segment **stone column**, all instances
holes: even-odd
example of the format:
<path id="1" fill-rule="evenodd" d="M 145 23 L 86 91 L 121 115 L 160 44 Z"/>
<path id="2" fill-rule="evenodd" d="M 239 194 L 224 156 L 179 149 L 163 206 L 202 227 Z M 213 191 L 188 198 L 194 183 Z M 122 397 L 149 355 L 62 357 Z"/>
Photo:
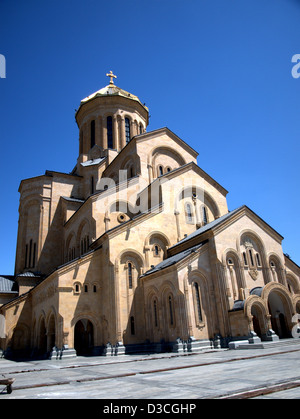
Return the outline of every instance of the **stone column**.
<path id="1" fill-rule="evenodd" d="M 174 213 L 176 220 L 177 236 L 177 241 L 179 242 L 181 240 L 180 223 L 179 218 L 180 212 L 176 210 L 175 209 Z"/>
<path id="2" fill-rule="evenodd" d="M 107 149 L 107 122 L 106 118 L 103 118 L 102 121 L 102 140 L 101 145 L 103 149 Z"/>
<path id="3" fill-rule="evenodd" d="M 126 144 L 125 131 L 125 121 L 124 117 L 121 117 L 121 122 L 120 120 L 121 126 L 121 145 L 122 149 L 124 148 Z"/>

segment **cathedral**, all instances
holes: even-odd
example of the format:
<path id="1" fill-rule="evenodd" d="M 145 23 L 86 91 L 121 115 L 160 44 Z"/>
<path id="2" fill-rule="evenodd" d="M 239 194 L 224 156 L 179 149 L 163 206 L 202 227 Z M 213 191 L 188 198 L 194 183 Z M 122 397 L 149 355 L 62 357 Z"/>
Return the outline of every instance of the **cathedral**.
<path id="1" fill-rule="evenodd" d="M 226 198 L 228 191 L 197 165 L 197 151 L 166 127 L 147 132 L 150 111 L 137 96 L 116 86 L 114 73 L 109 72 L 109 84 L 81 101 L 75 115 L 79 133 L 78 159 L 73 171 L 66 173 L 45 170 L 44 174 L 21 181 L 15 275 L 0 275 L 0 316 L 3 330 L 0 339 L 1 355 L 8 357 L 72 357 L 78 355 L 117 355 L 135 353 L 201 351 L 208 348 L 237 347 L 242 342 L 246 345 L 288 338 L 299 338 L 298 319 L 300 315 L 300 267 L 283 253 L 281 235 L 244 204 L 229 212 Z"/>

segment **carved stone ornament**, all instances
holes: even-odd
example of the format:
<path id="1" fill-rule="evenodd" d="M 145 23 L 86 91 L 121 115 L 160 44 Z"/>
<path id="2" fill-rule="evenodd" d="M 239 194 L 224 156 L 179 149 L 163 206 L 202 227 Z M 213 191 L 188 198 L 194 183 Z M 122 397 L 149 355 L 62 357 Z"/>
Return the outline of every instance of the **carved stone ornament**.
<path id="1" fill-rule="evenodd" d="M 247 248 L 253 248 L 254 246 L 252 241 L 247 236 L 244 241 L 244 246 Z"/>
<path id="2" fill-rule="evenodd" d="M 254 269 L 250 269 L 249 272 L 249 274 L 254 281 L 257 280 L 259 273 L 258 271 Z"/>

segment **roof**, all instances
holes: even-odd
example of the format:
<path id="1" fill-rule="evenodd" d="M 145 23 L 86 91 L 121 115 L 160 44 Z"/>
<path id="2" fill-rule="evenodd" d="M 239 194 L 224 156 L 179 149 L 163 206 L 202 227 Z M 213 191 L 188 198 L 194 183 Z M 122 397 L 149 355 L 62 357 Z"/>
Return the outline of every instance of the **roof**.
<path id="1" fill-rule="evenodd" d="M 104 160 L 107 158 L 105 156 L 104 158 L 100 158 L 89 160 L 81 163 L 80 162 L 81 166 L 85 167 L 99 164 Z"/>
<path id="2" fill-rule="evenodd" d="M 181 252 L 164 260 L 160 263 L 143 274 L 142 277 L 149 275 L 155 272 L 161 271 L 166 268 L 171 266 L 177 263 L 198 250 L 205 244 L 207 243 L 207 240 L 199 244 Z"/>
<path id="3" fill-rule="evenodd" d="M 205 232 L 210 230 L 223 222 L 232 216 L 245 206 L 242 206 L 224 215 L 213 221 L 198 229 L 180 241 L 170 248 L 171 249 L 195 237 L 199 236 Z"/>
<path id="4" fill-rule="evenodd" d="M 0 293 L 17 293 L 18 291 L 18 286 L 15 280 L 13 278 L 15 277 L 6 275 L 7 276 L 0 276 Z"/>
<path id="5" fill-rule="evenodd" d="M 76 114 L 77 114 L 81 106 L 86 103 L 98 97 L 116 96 L 125 97 L 125 98 L 133 100 L 137 102 L 148 112 L 148 108 L 143 104 L 142 104 L 137 96 L 122 89 L 115 85 L 110 84 L 93 93 L 87 97 L 81 100 L 80 106 L 77 111 Z"/>

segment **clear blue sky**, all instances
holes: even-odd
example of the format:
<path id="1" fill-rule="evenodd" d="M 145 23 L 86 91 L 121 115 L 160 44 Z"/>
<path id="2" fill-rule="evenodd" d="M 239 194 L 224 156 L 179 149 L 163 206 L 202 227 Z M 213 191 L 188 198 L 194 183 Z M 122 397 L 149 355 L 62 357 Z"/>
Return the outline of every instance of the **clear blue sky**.
<path id="1" fill-rule="evenodd" d="M 0 53 L 6 57 L 6 78 L 0 79 L 1 197 L 0 229 L 1 233 L 0 274 L 13 274 L 17 231 L 19 198 L 18 187 L 22 179 L 44 174 L 45 169 L 68 172 L 75 166 L 78 153 L 78 132 L 74 116 L 81 99 L 108 84 L 105 74 L 111 69 L 118 77 L 116 85 L 137 95 L 151 110 L 148 131 L 167 126 L 199 152 L 198 164 L 229 191 L 228 204 L 231 210 L 245 203 L 284 237 L 283 249 L 300 265 L 299 224 L 300 78 L 296 79 L 291 76 L 293 54 L 300 54 L 300 0 L 129 0 L 125 1 L 73 0 L 0 0 Z"/>

